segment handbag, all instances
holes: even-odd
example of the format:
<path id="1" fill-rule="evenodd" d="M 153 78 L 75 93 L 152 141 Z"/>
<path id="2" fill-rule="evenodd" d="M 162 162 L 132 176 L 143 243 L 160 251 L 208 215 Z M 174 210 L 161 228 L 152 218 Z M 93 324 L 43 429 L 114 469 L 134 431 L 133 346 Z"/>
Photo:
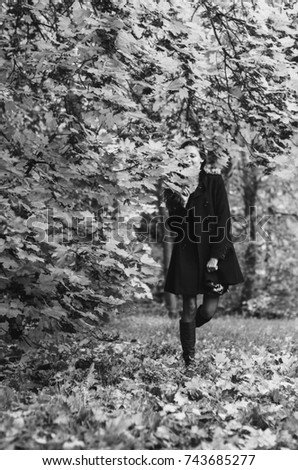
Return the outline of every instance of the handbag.
<path id="1" fill-rule="evenodd" d="M 204 282 L 205 286 L 205 290 L 208 295 L 212 295 L 216 296 L 218 295 L 222 295 L 229 290 L 228 286 L 221 284 L 220 279 L 219 281 L 218 270 L 209 272 L 206 267 L 205 271 Z"/>

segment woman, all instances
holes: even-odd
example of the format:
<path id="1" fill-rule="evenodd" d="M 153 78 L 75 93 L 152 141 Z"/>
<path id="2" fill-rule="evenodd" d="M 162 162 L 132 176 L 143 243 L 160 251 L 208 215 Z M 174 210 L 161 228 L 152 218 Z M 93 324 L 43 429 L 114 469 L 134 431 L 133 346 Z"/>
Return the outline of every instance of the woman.
<path id="1" fill-rule="evenodd" d="M 196 187 L 184 187 L 179 194 L 169 189 L 164 190 L 166 205 L 170 216 L 167 220 L 168 227 L 176 233 L 172 254 L 167 274 L 164 290 L 179 295 L 183 295 L 183 309 L 180 321 L 180 339 L 186 368 L 193 367 L 195 352 L 195 329 L 210 321 L 216 312 L 220 296 L 228 290 L 229 285 L 237 284 L 244 281 L 231 238 L 231 218 L 228 200 L 223 179 L 219 171 L 203 159 L 196 145 L 189 141 L 181 146 L 185 151 L 185 158 L 191 157 L 195 166 L 200 169 L 199 176 L 196 182 Z M 197 294 L 203 294 L 203 303 L 197 308 Z M 208 282 L 208 277 L 214 277 L 213 283 Z M 208 157 L 215 157 L 210 151 Z"/>

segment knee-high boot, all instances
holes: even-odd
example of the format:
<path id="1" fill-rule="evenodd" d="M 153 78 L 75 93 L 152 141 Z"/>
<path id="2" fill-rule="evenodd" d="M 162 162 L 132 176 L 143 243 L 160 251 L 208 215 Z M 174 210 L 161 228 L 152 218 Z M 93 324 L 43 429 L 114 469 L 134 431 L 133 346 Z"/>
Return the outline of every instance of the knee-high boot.
<path id="1" fill-rule="evenodd" d="M 211 320 L 211 317 L 206 317 L 202 316 L 202 310 L 201 312 L 202 305 L 200 305 L 197 310 L 196 312 L 195 323 L 196 327 L 200 327 L 206 323 Z"/>
<path id="2" fill-rule="evenodd" d="M 195 341 L 196 337 L 195 330 L 195 321 L 191 322 L 182 322 L 180 319 L 180 336 L 181 344 L 183 352 L 183 356 L 186 366 L 193 364 L 195 359 Z"/>

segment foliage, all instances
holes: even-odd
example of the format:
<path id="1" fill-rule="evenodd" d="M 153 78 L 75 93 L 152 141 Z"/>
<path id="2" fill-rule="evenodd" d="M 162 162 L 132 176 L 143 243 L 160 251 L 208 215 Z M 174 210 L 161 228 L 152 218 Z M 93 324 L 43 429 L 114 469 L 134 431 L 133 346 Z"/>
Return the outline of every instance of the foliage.
<path id="1" fill-rule="evenodd" d="M 118 233 L 120 214 L 125 213 L 125 219 L 138 216 L 152 200 L 158 179 L 173 176 L 174 183 L 181 183 L 181 176 L 190 176 L 194 171 L 176 150 L 183 137 L 195 137 L 203 149 L 212 148 L 217 154 L 222 167 L 244 147 L 252 164 L 261 164 L 268 173 L 276 167 L 284 177 L 296 170 L 295 156 L 297 140 L 297 58 L 295 54 L 297 6 L 290 1 L 283 9 L 262 2 L 208 1 L 193 2 L 144 0 L 112 1 L 45 0 L 9 1 L 3 2 L 0 19 L 2 27 L 1 54 L 1 200 L 1 289 L 7 292 L 0 311 L 4 331 L 9 330 L 12 338 L 22 334 L 24 324 L 32 330 L 35 326 L 41 335 L 55 329 L 57 321 L 64 330 L 71 330 L 75 323 L 93 324 L 135 295 L 148 295 L 147 283 L 154 283 L 153 266 L 142 243 Z"/>
<path id="2" fill-rule="evenodd" d="M 215 319 L 197 332 L 196 374 L 192 379 L 183 374 L 177 323 L 161 317 L 155 305 L 155 312 L 132 312 L 125 320 L 116 318 L 111 322 L 110 335 L 100 342 L 85 337 L 68 349 L 61 344 L 50 353 L 45 347 L 35 352 L 31 348 L 19 363 L 15 347 L 5 358 L 3 368 L 5 375 L 1 392 L 2 417 L 0 424 L 1 447 L 8 449 L 222 449 L 296 449 L 298 444 L 297 427 L 297 332 L 292 321 L 224 318 Z"/>
<path id="3" fill-rule="evenodd" d="M 276 175 L 265 176 L 258 172 L 255 208 L 255 239 L 252 243 L 247 235 L 250 231 L 251 215 L 245 222 L 243 217 L 239 217 L 239 221 L 234 223 L 235 234 L 243 242 L 235 243 L 239 258 L 243 264 L 243 254 L 249 243 L 254 244 L 257 256 L 257 260 L 253 276 L 254 285 L 253 294 L 243 307 L 243 311 L 249 315 L 265 316 L 272 318 L 283 316 L 287 317 L 297 315 L 297 303 L 296 288 L 298 272 L 296 268 L 298 260 L 297 253 L 298 246 L 297 231 L 297 183 L 295 179 L 288 181 L 281 179 Z M 241 183 L 236 190 L 233 179 L 232 200 L 233 214 L 238 206 L 238 196 L 241 191 Z M 237 225 L 240 230 L 237 234 Z"/>

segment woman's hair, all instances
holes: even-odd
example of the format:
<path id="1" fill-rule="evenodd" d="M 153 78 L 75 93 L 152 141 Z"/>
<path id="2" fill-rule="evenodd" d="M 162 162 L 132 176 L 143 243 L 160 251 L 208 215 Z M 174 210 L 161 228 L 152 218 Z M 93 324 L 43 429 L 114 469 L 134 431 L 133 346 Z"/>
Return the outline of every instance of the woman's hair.
<path id="1" fill-rule="evenodd" d="M 194 146 L 198 148 L 198 143 L 193 140 L 189 139 L 185 141 L 180 145 L 179 149 L 183 149 L 187 147 L 188 146 Z"/>
<path id="2" fill-rule="evenodd" d="M 203 191 L 206 191 L 208 186 L 208 175 L 205 171 L 204 168 L 207 162 L 204 160 L 201 165 L 198 177 L 198 184 L 202 187 Z"/>

